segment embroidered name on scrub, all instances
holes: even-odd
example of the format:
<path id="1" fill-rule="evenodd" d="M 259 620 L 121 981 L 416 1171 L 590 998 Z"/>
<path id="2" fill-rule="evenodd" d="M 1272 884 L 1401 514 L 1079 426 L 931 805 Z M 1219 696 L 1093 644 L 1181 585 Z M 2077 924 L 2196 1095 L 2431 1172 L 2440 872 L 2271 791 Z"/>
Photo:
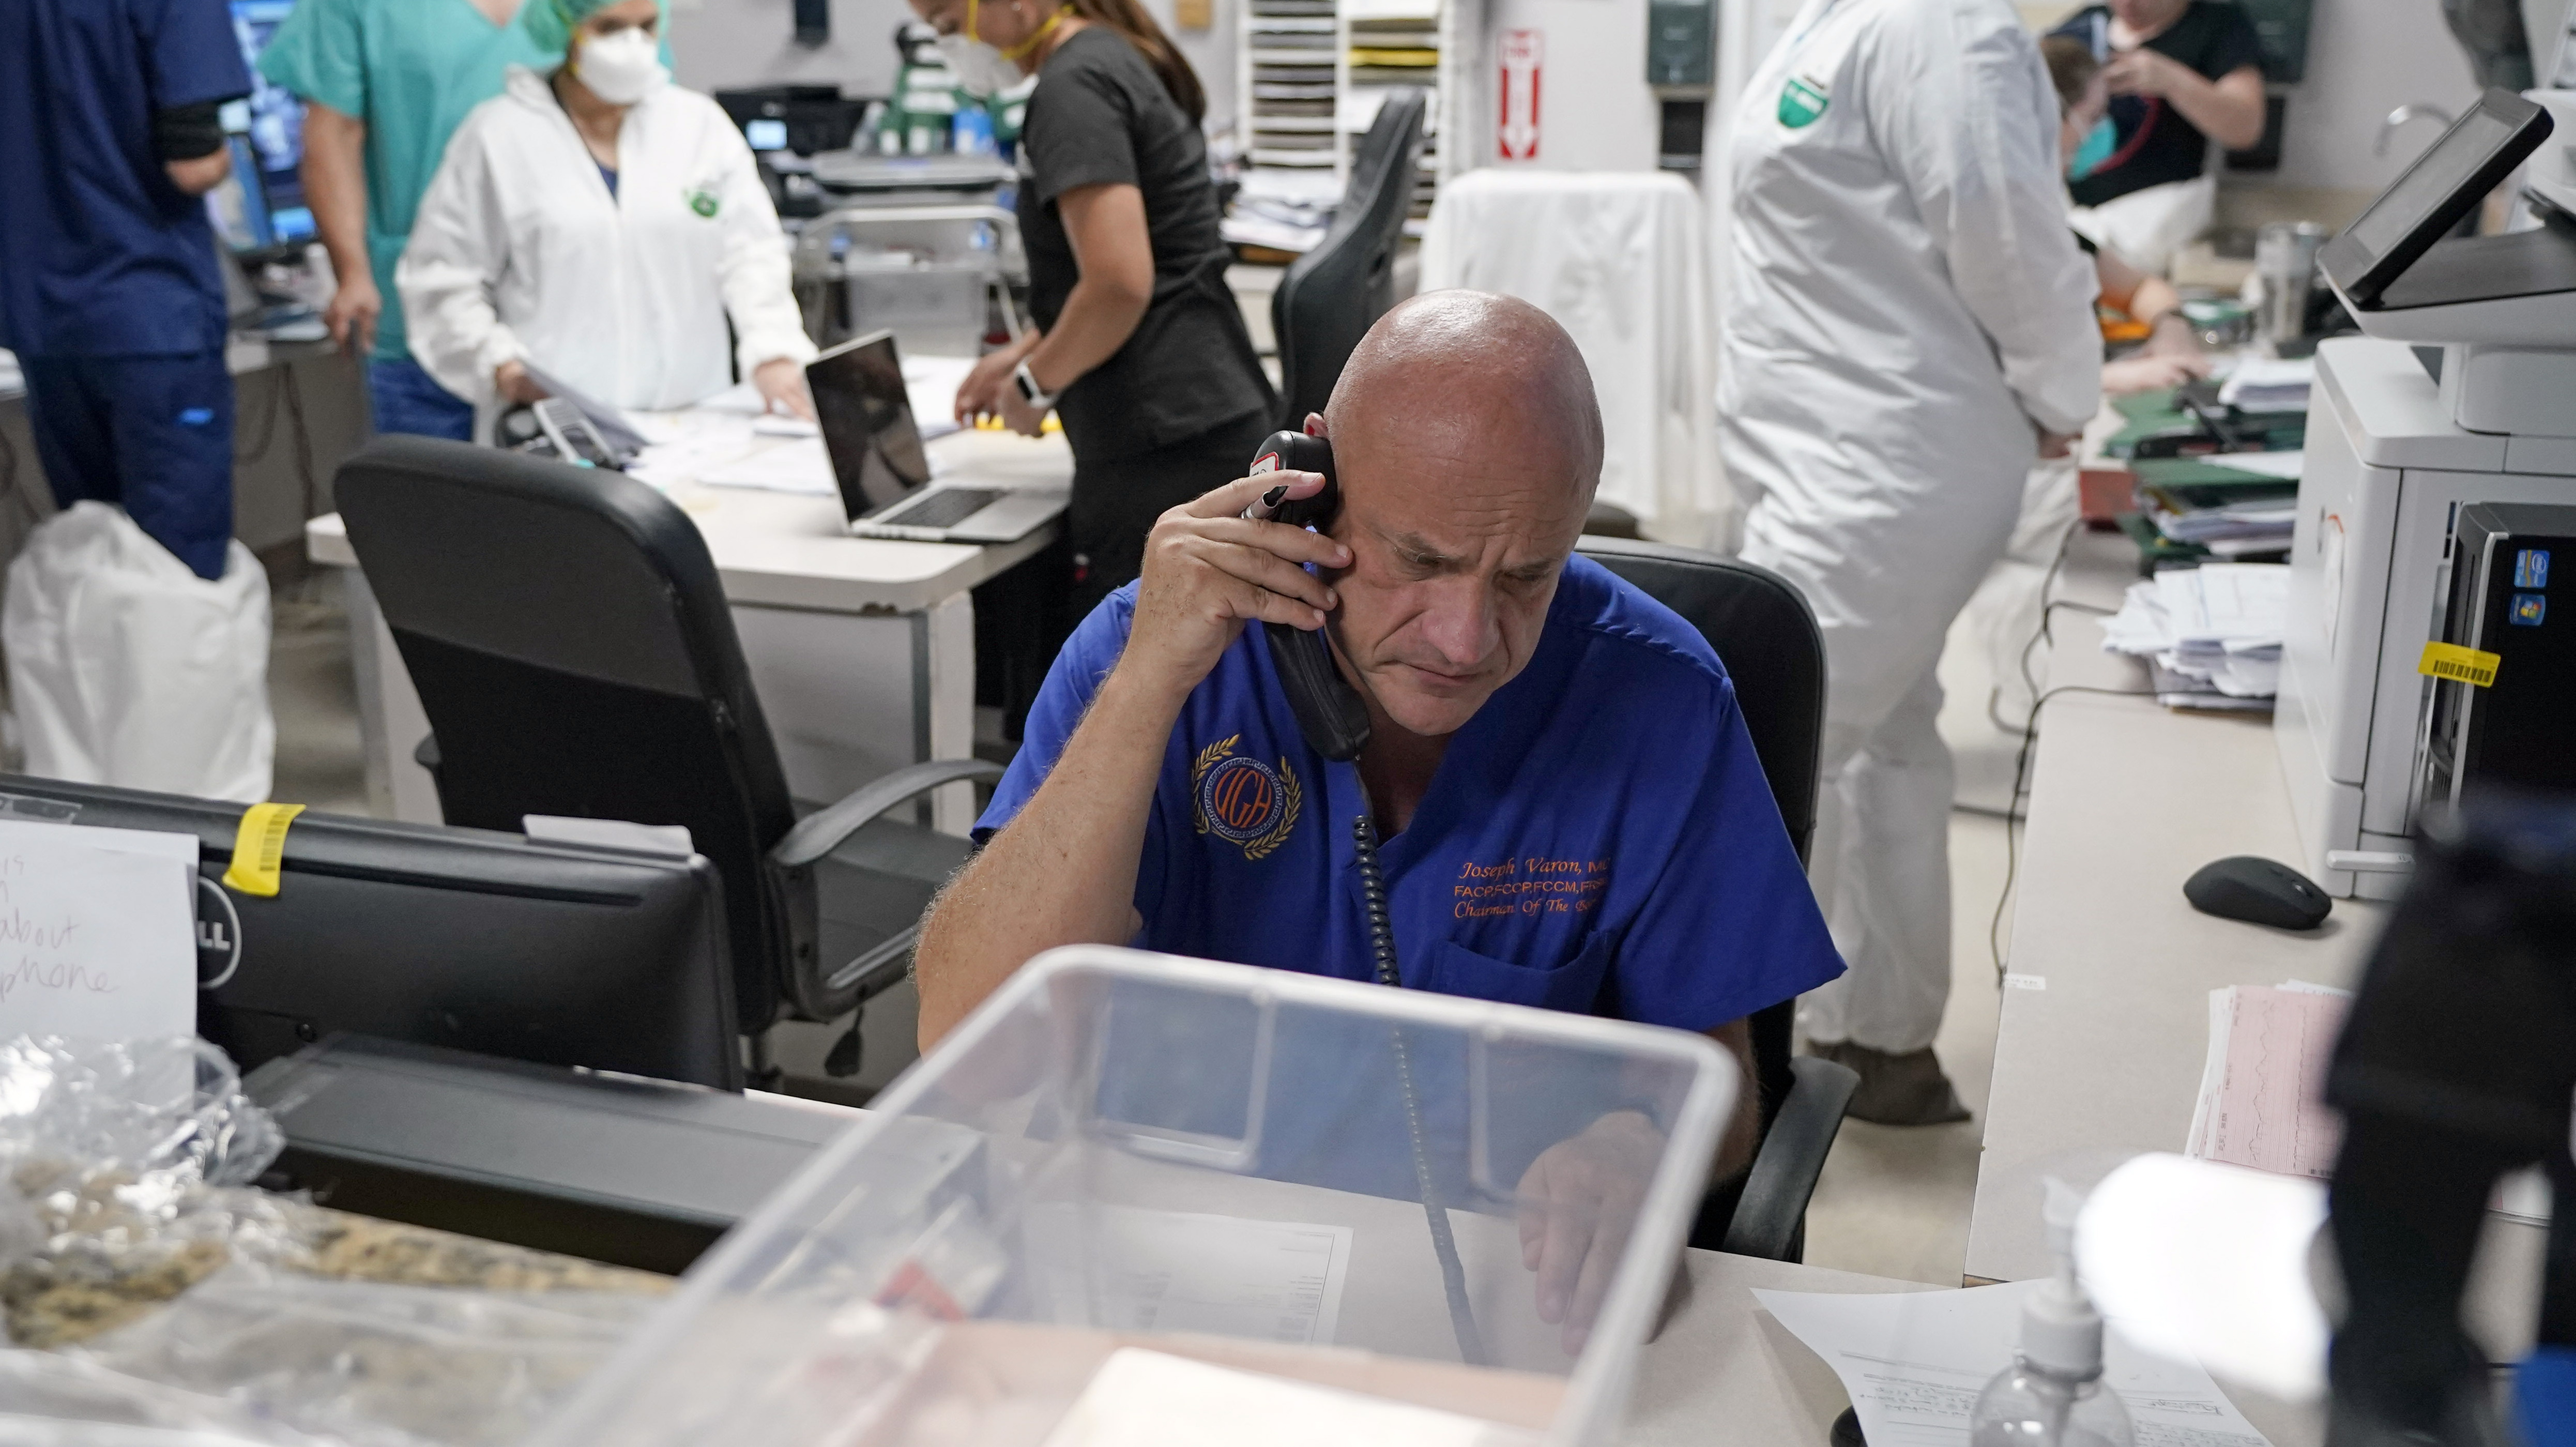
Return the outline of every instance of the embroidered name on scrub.
<path id="1" fill-rule="evenodd" d="M 1813 123 L 1824 115 L 1830 103 L 1830 88 L 1825 82 L 1804 76 L 1792 76 L 1784 83 L 1777 106 L 1777 118 L 1782 125 L 1792 129 L 1802 128 Z"/>
<path id="2" fill-rule="evenodd" d="M 1564 859 L 1529 856 L 1488 864 L 1465 862 L 1453 887 L 1453 917 L 1462 919 L 1497 916 L 1584 913 L 1597 906 L 1610 881 L 1609 859 Z"/>

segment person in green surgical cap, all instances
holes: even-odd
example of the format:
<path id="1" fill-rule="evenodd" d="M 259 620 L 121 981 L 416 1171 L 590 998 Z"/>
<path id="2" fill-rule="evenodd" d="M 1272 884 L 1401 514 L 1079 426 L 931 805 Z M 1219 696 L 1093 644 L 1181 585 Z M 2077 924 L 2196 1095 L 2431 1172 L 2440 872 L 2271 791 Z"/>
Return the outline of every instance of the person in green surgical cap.
<path id="1" fill-rule="evenodd" d="M 469 440 L 471 406 L 440 387 L 410 359 L 402 310 L 394 301 L 393 270 L 451 134 L 471 108 L 500 91 L 506 65 L 549 65 L 561 52 L 563 41 L 541 42 L 520 21 L 521 0 L 300 0 L 258 60 L 261 73 L 305 102 L 303 186 L 338 285 L 324 315 L 336 343 L 365 362 L 377 431 L 420 433 Z"/>

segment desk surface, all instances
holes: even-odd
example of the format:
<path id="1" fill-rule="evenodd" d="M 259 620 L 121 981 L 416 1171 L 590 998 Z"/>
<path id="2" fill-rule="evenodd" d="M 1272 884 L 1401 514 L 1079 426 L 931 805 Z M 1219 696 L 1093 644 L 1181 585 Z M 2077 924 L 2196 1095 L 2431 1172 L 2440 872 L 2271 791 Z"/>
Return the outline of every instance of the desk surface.
<path id="1" fill-rule="evenodd" d="M 1056 535 L 1052 524 L 1011 543 L 995 545 L 928 543 L 850 537 L 838 498 L 681 483 L 667 493 L 698 523 L 732 604 L 829 612 L 920 612 L 989 579 L 1043 549 Z M 944 468 L 942 479 L 1003 487 L 1065 486 L 1072 475 L 1072 455 L 1059 433 L 1035 441 L 1007 433 L 968 431 L 935 440 L 928 447 Z M 325 566 L 356 567 L 341 518 L 335 513 L 310 520 L 306 529 L 308 556 Z"/>
<path id="2" fill-rule="evenodd" d="M 2208 1040 L 2207 996 L 2212 989 L 2300 980 L 2348 988 L 2387 916 L 2386 906 L 2339 899 L 2325 927 L 2306 935 L 2203 916 L 2185 902 L 2180 886 L 2203 863 L 2233 854 L 2300 857 L 2268 719 L 2175 713 L 2143 698 L 2068 693 L 2048 703 L 2039 728 L 2008 965 L 2017 987 L 2005 988 L 1965 1270 L 1968 1277 L 2016 1281 L 2052 1268 L 2037 1213 L 2047 1174 L 2087 1188 L 2133 1154 L 2182 1149 L 2195 1106 Z M 2060 610 L 2047 682 L 2128 691 L 2146 687 L 2139 664 L 2101 651 L 2098 620 Z M 2111 607 L 2135 572 L 2126 540 L 2079 532 L 2056 596 Z M 2535 1295 L 2543 1231 L 2492 1220 L 2482 1281 L 2501 1285 L 2522 1269 Z M 2520 1289 L 2477 1292 L 2490 1346 L 2530 1335 Z"/>

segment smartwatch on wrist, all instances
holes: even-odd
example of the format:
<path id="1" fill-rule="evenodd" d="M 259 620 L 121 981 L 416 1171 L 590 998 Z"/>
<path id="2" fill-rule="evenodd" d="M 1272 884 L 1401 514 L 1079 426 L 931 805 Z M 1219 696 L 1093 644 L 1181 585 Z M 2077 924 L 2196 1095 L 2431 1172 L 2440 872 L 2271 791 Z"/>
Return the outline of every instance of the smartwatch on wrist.
<path id="1" fill-rule="evenodd" d="M 1024 401 L 1034 409 L 1044 414 L 1054 406 L 1056 398 L 1042 389 L 1024 359 L 1016 367 L 1013 375 L 1015 384 Z"/>

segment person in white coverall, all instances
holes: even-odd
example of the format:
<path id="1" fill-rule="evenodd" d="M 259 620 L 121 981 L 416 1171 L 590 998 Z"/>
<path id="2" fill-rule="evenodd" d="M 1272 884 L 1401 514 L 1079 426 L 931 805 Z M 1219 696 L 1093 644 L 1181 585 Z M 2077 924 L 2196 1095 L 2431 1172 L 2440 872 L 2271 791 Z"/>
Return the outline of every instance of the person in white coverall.
<path id="1" fill-rule="evenodd" d="M 566 63 L 550 76 L 512 66 L 502 94 L 479 105 L 461 124 L 423 201 L 397 272 L 413 356 L 446 389 L 475 403 L 480 437 L 499 408 L 545 395 L 529 366 L 589 397 L 621 408 L 666 409 L 692 404 L 731 385 L 726 323 L 732 318 L 739 367 L 773 407 L 810 416 L 801 369 L 816 353 L 802 326 L 781 229 L 744 138 L 712 98 L 671 85 L 658 56 L 658 0 L 531 0 L 526 23 L 542 44 L 566 47 Z"/>
<path id="2" fill-rule="evenodd" d="M 1931 1124 L 1967 1116 L 1931 1049 L 1950 985 L 1947 830 L 1953 790 L 1952 762 L 1935 726 L 1943 697 L 1934 674 L 1948 625 L 2007 543 L 2034 458 L 2062 451 L 2098 406 L 2101 347 L 2093 310 L 2096 282 L 2066 223 L 2058 148 L 2058 105 L 2035 45 L 2007 0 L 1811 0 L 1751 82 L 1732 127 L 1729 289 L 1721 343 L 1720 452 L 1747 505 L 1743 557 L 1789 577 L 1811 602 L 1825 637 L 1828 679 L 1820 809 L 1809 874 L 1850 972 L 1804 998 L 1801 1020 L 1812 1051 L 1852 1066 L 1863 1077 L 1851 1113 L 1890 1124 Z"/>

